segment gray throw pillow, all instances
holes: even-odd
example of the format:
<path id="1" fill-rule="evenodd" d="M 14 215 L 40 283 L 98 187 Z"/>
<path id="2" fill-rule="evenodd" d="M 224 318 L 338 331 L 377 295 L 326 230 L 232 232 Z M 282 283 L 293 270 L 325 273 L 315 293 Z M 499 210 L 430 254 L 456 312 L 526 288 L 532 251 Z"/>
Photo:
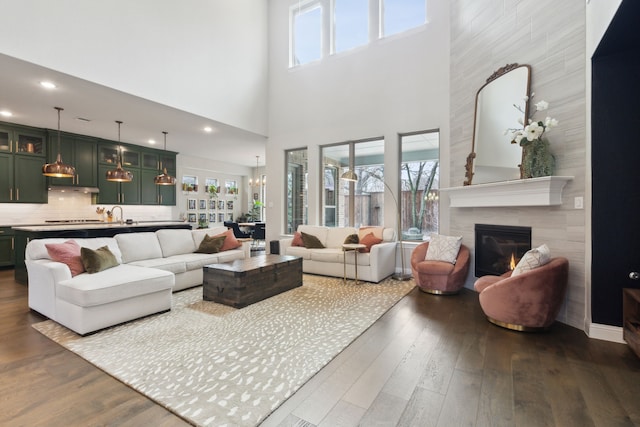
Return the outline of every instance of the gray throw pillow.
<path id="1" fill-rule="evenodd" d="M 226 239 L 226 235 L 222 235 L 213 237 L 211 237 L 206 233 L 202 241 L 195 253 L 200 253 L 211 254 L 220 252 L 221 248 L 223 247 L 225 239 Z"/>
<path id="2" fill-rule="evenodd" d="M 301 232 L 301 234 L 304 245 L 305 248 L 316 249 L 325 248 L 325 247 L 316 236 L 311 235 L 303 232 Z"/>
<path id="3" fill-rule="evenodd" d="M 359 238 L 357 234 L 351 234 L 346 237 L 343 243 L 346 244 L 358 244 L 359 242 Z"/>
<path id="4" fill-rule="evenodd" d="M 109 249 L 107 245 L 94 250 L 84 247 L 81 248 L 81 257 L 85 270 L 90 274 L 96 273 L 119 265 L 119 264 L 114 254 Z"/>

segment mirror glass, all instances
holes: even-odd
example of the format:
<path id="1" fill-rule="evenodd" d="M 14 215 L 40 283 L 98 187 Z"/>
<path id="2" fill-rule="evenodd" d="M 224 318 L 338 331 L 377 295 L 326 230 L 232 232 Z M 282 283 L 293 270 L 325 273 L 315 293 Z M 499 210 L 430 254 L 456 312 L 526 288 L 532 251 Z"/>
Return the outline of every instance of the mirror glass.
<path id="1" fill-rule="evenodd" d="M 530 65 L 509 64 L 495 72 L 478 91 L 476 97 L 474 132 L 472 151 L 467 160 L 465 185 L 504 181 L 520 179 L 520 165 L 522 158 L 522 149 L 519 144 L 511 144 L 511 134 L 504 135 L 507 128 L 517 128 L 522 127 L 517 120 L 524 120 L 528 115 L 528 103 L 524 99 L 530 95 Z M 524 112 L 515 107 L 521 108 Z"/>

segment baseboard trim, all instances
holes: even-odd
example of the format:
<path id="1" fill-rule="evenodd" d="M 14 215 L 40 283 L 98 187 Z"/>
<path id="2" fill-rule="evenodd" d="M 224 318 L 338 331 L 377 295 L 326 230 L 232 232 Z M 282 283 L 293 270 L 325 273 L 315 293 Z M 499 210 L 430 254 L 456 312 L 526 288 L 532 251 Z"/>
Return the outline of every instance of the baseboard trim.
<path id="1" fill-rule="evenodd" d="M 623 332 L 622 327 L 617 327 L 608 325 L 591 323 L 588 326 L 587 335 L 591 338 L 620 343 L 627 344 L 623 339 Z"/>

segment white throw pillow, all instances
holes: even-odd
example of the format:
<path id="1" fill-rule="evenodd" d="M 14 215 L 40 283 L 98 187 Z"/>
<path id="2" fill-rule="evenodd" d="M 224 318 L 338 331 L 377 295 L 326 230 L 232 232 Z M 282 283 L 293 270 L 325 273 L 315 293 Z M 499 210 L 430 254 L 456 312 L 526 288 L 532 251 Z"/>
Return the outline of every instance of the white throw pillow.
<path id="1" fill-rule="evenodd" d="M 455 264 L 461 246 L 462 236 L 446 236 L 433 233 L 430 237 L 430 240 L 425 259 L 431 261 L 439 261 L 448 262 L 452 264 Z"/>
<path id="2" fill-rule="evenodd" d="M 536 268 L 544 265 L 548 263 L 551 259 L 550 254 L 550 250 L 545 243 L 537 248 L 532 249 L 526 252 L 517 265 L 513 271 L 511 277 L 513 277 Z"/>

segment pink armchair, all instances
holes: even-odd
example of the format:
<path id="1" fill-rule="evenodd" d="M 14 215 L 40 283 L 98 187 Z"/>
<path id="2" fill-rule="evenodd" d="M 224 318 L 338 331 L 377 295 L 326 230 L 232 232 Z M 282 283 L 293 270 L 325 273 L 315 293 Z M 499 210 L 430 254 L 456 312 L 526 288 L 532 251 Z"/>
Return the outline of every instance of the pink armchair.
<path id="1" fill-rule="evenodd" d="M 555 320 L 565 297 L 568 280 L 568 272 L 569 264 L 567 258 L 557 257 L 544 265 L 511 278 L 511 272 L 505 273 L 501 276 L 483 276 L 475 282 L 474 287 L 479 293 L 480 304 L 489 321 L 499 326 L 520 331 L 532 331 L 548 329 Z"/>
<path id="2" fill-rule="evenodd" d="M 414 278 L 421 291 L 434 294 L 457 294 L 464 285 L 469 269 L 469 250 L 465 245 L 461 245 L 455 264 L 439 261 L 428 261 L 424 259 L 430 242 L 426 242 L 419 245 L 413 250 L 411 258 L 411 267 Z"/>

